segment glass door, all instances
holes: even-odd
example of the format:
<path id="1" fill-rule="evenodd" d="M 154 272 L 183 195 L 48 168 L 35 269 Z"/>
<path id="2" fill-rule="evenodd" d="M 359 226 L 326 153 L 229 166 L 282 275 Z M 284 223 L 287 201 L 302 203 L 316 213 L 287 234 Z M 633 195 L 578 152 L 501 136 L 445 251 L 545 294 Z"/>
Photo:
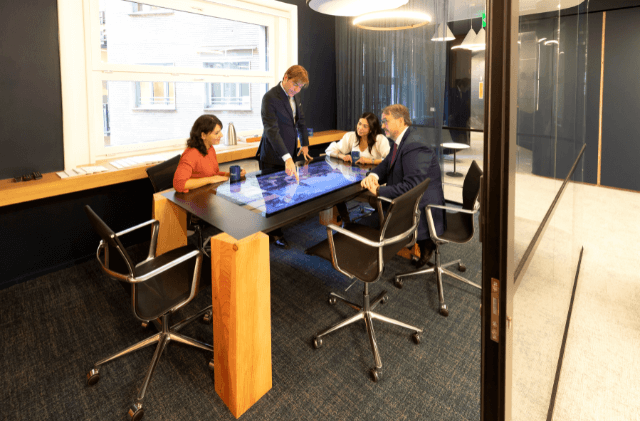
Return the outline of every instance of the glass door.
<path id="1" fill-rule="evenodd" d="M 582 208 L 585 140 L 588 25 L 587 16 L 588 2 L 525 2 L 497 0 L 488 2 L 488 32 L 487 63 L 488 85 L 485 113 L 485 178 L 482 221 L 483 255 L 483 372 L 482 418 L 489 420 L 553 420 L 575 284 L 581 256 Z"/>

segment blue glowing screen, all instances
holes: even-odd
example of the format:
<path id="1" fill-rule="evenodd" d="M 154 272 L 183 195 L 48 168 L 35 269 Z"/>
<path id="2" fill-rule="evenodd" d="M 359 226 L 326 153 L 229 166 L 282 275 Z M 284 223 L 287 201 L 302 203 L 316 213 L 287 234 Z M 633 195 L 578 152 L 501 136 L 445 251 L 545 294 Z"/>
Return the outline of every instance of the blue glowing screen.
<path id="1" fill-rule="evenodd" d="M 295 176 L 287 176 L 284 170 L 264 175 L 248 174 L 245 180 L 233 183 L 227 182 L 218 186 L 215 194 L 264 216 L 269 216 L 328 193 L 360 182 L 366 176 L 368 169 L 336 162 L 328 158 L 324 161 L 315 162 L 298 168 L 299 182 L 297 184 Z"/>

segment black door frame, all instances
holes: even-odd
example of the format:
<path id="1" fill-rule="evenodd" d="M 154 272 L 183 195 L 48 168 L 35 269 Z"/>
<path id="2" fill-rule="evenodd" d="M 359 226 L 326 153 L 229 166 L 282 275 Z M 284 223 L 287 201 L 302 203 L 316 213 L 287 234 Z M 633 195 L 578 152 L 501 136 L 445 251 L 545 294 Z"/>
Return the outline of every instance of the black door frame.
<path id="1" fill-rule="evenodd" d="M 487 44 L 485 56 L 485 70 L 487 85 L 485 102 L 484 133 L 484 172 L 481 201 L 480 236 L 482 243 L 482 324 L 481 419 L 488 421 L 511 420 L 511 368 L 512 330 L 509 322 L 513 313 L 514 269 L 513 247 L 517 105 L 518 38 L 519 0 L 486 0 L 487 20 Z"/>

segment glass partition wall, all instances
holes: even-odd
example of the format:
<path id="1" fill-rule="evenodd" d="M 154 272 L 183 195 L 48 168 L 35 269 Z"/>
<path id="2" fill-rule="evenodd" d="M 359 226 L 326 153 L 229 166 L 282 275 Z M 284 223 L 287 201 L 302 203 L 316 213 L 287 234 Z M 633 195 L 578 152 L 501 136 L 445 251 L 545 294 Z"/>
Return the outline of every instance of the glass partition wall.
<path id="1" fill-rule="evenodd" d="M 513 312 L 512 396 L 511 408 L 513 420 L 547 420 L 553 417 L 554 400 L 559 380 L 559 362 L 576 273 L 581 254 L 583 225 L 581 199 L 583 177 L 584 160 L 581 153 L 585 144 L 587 53 L 588 26 L 587 21 L 588 0 L 577 7 L 577 2 L 548 2 L 548 7 L 541 7 L 541 1 L 534 5 L 521 1 L 518 37 L 519 60 L 517 102 L 517 141 L 515 187 L 514 260 L 515 266 Z"/>
<path id="2" fill-rule="evenodd" d="M 445 174 L 454 170 L 453 149 L 446 149 L 442 144 L 454 142 L 468 146 L 469 131 L 459 132 L 446 128 L 445 122 L 458 112 L 468 115 L 460 128 L 476 127 L 482 129 L 483 109 L 480 81 L 484 78 L 484 53 L 467 51 L 458 55 L 467 61 L 457 63 L 466 67 L 467 83 L 459 86 L 468 99 L 475 97 L 473 101 L 452 103 L 458 85 L 450 85 L 451 59 L 450 51 L 454 41 L 443 37 L 450 32 L 449 24 L 455 20 L 456 2 L 448 0 L 409 0 L 407 7 L 427 13 L 433 18 L 429 24 L 405 30 L 385 31 L 364 30 L 354 26 L 350 18 L 336 18 L 336 31 L 337 129 L 353 131 L 361 114 L 368 111 L 380 117 L 383 109 L 390 104 L 404 104 L 409 110 L 413 127 L 424 137 L 438 155 L 446 199 L 462 202 L 461 186 L 471 161 L 464 152 L 457 151 L 456 170 L 463 176 L 451 177 Z M 413 293 L 423 307 L 422 319 L 428 326 L 428 342 L 420 352 L 435 358 L 439 366 L 415 367 L 418 372 L 424 371 L 425 381 L 416 385 L 416 390 L 433 390 L 434 400 L 424 403 L 424 412 L 417 414 L 422 419 L 441 419 L 454 411 L 459 419 L 480 419 L 481 316 L 480 311 L 481 291 L 452 278 L 443 277 L 445 301 L 450 302 L 450 311 L 447 319 L 438 313 L 438 297 L 435 275 L 431 273 L 417 276 L 406 281 L 401 294 Z M 481 246 L 477 229 L 472 242 L 459 245 L 450 244 L 442 247 L 442 263 L 462 258 L 467 267 L 461 275 L 477 284 L 481 283 Z M 475 140 L 479 163 L 482 168 L 482 133 L 473 133 L 479 135 Z M 447 186 L 449 177 L 458 187 Z M 465 325 L 464 333 L 452 333 Z M 472 21 L 466 13 L 460 20 Z M 416 290 L 412 293 L 408 289 L 415 284 Z M 469 113 L 482 110 L 471 118 Z M 413 268 L 407 261 L 407 272 Z M 462 10 L 468 11 L 466 4 Z"/>
<path id="3" fill-rule="evenodd" d="M 380 118 L 382 110 L 388 105 L 399 103 L 408 107 L 413 125 L 424 134 L 438 152 L 441 164 L 444 165 L 440 144 L 444 141 L 442 133 L 444 112 L 447 40 L 436 40 L 438 25 L 448 22 L 451 16 L 449 0 L 410 0 L 406 6 L 414 10 L 429 14 L 432 20 L 426 25 L 409 29 L 389 31 L 366 30 L 355 27 L 350 18 L 336 18 L 337 101 L 338 105 L 337 127 L 343 130 L 354 130 L 359 117 L 365 111 L 373 112 Z"/>

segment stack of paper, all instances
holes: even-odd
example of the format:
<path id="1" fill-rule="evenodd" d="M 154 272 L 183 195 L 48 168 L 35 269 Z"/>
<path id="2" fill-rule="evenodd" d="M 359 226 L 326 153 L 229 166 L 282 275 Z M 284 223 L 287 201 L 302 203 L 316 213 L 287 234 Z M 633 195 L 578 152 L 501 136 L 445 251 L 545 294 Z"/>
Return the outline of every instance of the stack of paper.
<path id="1" fill-rule="evenodd" d="M 62 179 L 67 178 L 74 177 L 80 175 L 92 174 L 95 173 L 108 171 L 108 169 L 102 166 L 89 166 L 85 167 L 78 167 L 71 169 L 55 173 Z"/>
<path id="2" fill-rule="evenodd" d="M 167 160 L 180 153 L 174 152 L 165 152 L 149 155 L 145 155 L 127 158 L 120 159 L 115 161 L 111 161 L 110 164 L 119 169 L 149 164 L 162 162 Z"/>

